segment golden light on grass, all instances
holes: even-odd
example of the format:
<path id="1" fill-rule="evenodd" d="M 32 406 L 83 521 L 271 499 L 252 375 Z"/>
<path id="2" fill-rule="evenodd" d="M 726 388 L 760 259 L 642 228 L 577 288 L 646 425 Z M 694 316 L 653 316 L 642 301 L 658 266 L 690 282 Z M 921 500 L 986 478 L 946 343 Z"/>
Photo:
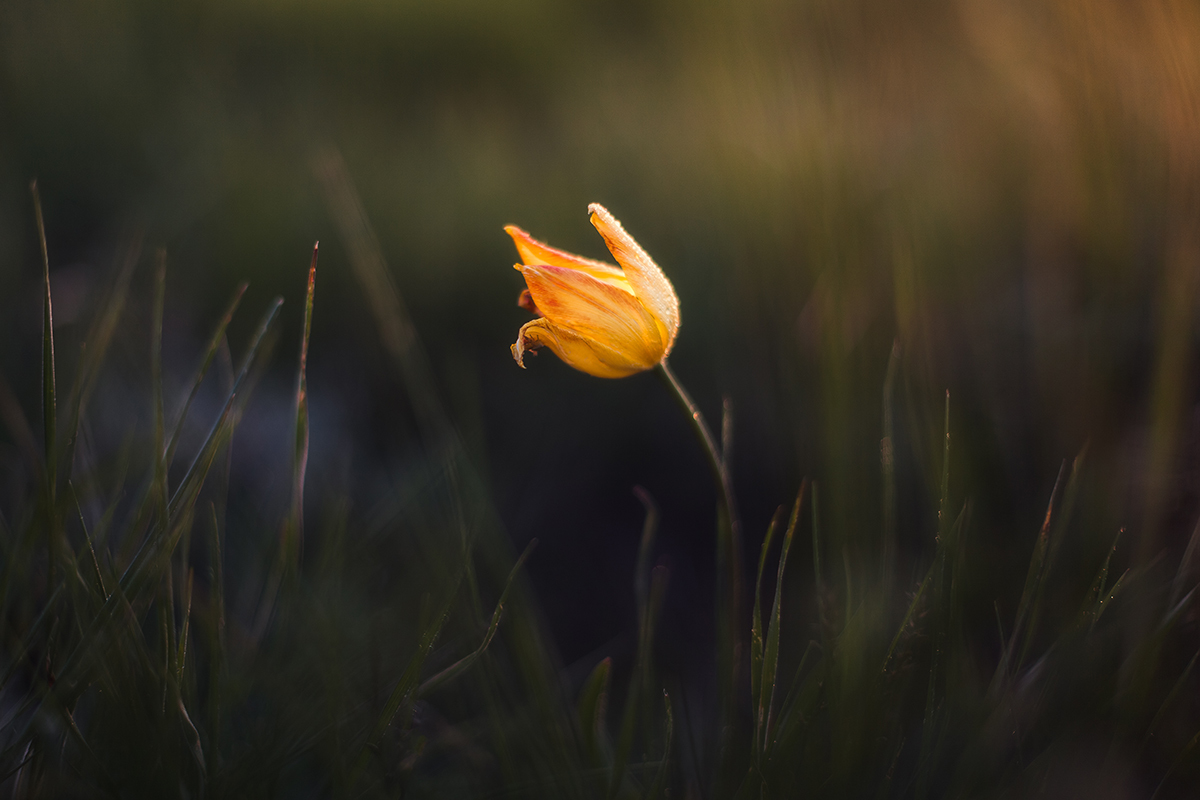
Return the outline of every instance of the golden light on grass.
<path id="1" fill-rule="evenodd" d="M 571 254 L 546 245 L 516 226 L 507 226 L 523 263 L 514 266 L 523 274 L 528 288 L 522 292 L 518 304 L 539 316 L 523 326 L 511 348 L 514 359 L 523 369 L 525 353 L 546 346 L 571 367 L 597 377 L 621 378 L 656 367 L 669 355 L 679 328 L 679 302 L 673 287 L 660 268 L 602 205 L 591 203 L 588 218 L 600 233 L 620 267 Z"/>

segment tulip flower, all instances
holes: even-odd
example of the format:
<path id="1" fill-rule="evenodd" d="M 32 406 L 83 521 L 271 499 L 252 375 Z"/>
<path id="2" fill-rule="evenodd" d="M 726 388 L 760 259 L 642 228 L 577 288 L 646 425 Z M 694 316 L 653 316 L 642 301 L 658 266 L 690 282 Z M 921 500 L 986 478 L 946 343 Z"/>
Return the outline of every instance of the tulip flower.
<path id="1" fill-rule="evenodd" d="M 653 368 L 662 363 L 673 347 L 679 327 L 679 302 L 673 287 L 660 268 L 602 205 L 590 204 L 589 215 L 620 267 L 571 254 L 544 244 L 514 225 L 504 229 L 513 239 L 523 263 L 515 265 L 525 279 L 527 287 L 517 303 L 539 317 L 523 325 L 511 350 L 516 363 L 524 369 L 524 354 L 545 346 L 571 367 L 597 377 L 620 378 Z"/>
<path id="2" fill-rule="evenodd" d="M 739 608 L 742 576 L 740 528 L 726 454 L 719 448 L 700 410 L 669 367 L 667 358 L 674 344 L 680 323 L 678 298 L 666 275 L 603 206 L 591 203 L 588 215 L 620 267 L 572 254 L 543 244 L 515 225 L 504 228 L 513 239 L 523 263 L 514 266 L 524 276 L 527 286 L 517 303 L 539 317 L 523 325 L 511 350 L 516 363 L 524 369 L 524 355 L 545 346 L 573 368 L 597 377 L 618 378 L 654 369 L 673 393 L 706 454 L 718 495 L 717 567 L 718 625 L 722 653 L 734 653 L 740 647 Z M 732 708 L 739 676 L 736 657 L 719 661 L 719 683 L 723 688 L 722 715 Z"/>

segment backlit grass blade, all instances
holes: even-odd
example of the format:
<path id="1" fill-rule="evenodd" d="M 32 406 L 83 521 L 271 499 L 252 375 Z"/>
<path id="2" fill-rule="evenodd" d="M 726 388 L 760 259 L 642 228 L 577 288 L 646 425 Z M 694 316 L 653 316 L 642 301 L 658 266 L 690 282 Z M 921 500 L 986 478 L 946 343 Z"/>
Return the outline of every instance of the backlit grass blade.
<path id="1" fill-rule="evenodd" d="M 654 632 L 665 592 L 668 575 L 665 566 L 649 569 L 657 527 L 658 512 L 653 500 L 645 490 L 637 487 L 635 493 L 643 504 L 646 511 L 634 581 L 634 587 L 638 613 L 638 641 L 634 668 L 622 713 L 608 789 L 608 797 L 615 797 L 621 787 L 636 731 L 639 704 L 643 704 L 646 721 L 645 741 L 649 742 L 649 704 L 642 703 L 644 694 L 649 693 L 652 672 L 651 663 Z"/>
<path id="2" fill-rule="evenodd" d="M 1013 668 L 1018 670 L 1027 658 L 1032 647 L 1040 620 L 1045 590 L 1049 577 L 1065 534 L 1066 527 L 1071 517 L 1078 493 L 1080 473 L 1086 453 L 1086 447 L 1073 461 L 1063 494 L 1063 501 L 1055 519 L 1051 522 L 1049 510 L 1047 514 L 1046 523 L 1050 523 L 1044 549 L 1044 556 L 1036 578 L 1034 591 L 1027 615 L 1023 640 L 1018 658 Z"/>
<path id="3" fill-rule="evenodd" d="M 819 505 L 819 482 L 813 481 L 811 485 L 811 500 L 812 534 L 814 586 L 814 590 L 816 597 L 818 631 L 823 645 L 827 653 L 832 652 L 830 635 L 827 624 L 828 620 L 825 604 L 825 586 L 821 562 L 821 535 Z"/>
<path id="4" fill-rule="evenodd" d="M 642 535 L 640 540 L 635 572 L 634 588 L 639 618 L 644 616 L 649 601 L 651 561 L 653 553 L 658 521 L 658 508 L 651 496 L 643 487 L 638 486 L 633 489 L 634 494 L 643 505 L 645 512 Z"/>
<path id="5" fill-rule="evenodd" d="M 248 287 L 248 283 L 242 282 L 237 288 L 224 314 L 212 334 L 198 368 L 193 378 L 189 392 L 178 415 L 166 453 L 165 461 L 169 467 L 172 462 L 191 406 L 209 369 L 217 356 L 229 325 Z"/>
<path id="6" fill-rule="evenodd" d="M 888 597 L 894 572 L 896 540 L 897 504 L 894 415 L 893 408 L 895 391 L 894 386 L 899 363 L 900 343 L 898 338 L 893 341 L 884 381 L 882 405 L 882 436 L 880 442 L 880 463 L 882 482 L 882 540 L 879 564 L 883 596 Z"/>
<path id="7" fill-rule="evenodd" d="M 538 543 L 538 539 L 533 539 L 529 543 L 513 567 L 493 612 L 489 626 L 481 643 L 476 650 L 423 682 L 416 692 L 416 697 L 420 697 L 436 689 L 449 682 L 466 671 L 486 652 L 498 629 L 505 605 L 517 574 L 524 565 Z"/>
<path id="8" fill-rule="evenodd" d="M 950 393 L 946 390 L 945 397 L 942 468 L 941 475 L 936 547 L 932 572 L 934 579 L 931 586 L 935 614 L 931 634 L 931 653 L 927 681 L 925 708 L 921 728 L 921 736 L 915 781 L 915 796 L 920 800 L 928 796 L 937 740 L 938 712 L 941 705 L 938 692 L 947 624 L 944 608 L 949 593 L 948 564 L 953 526 L 949 520 L 949 486 L 951 447 L 950 406 Z"/>
<path id="9" fill-rule="evenodd" d="M 184 592 L 186 599 L 183 609 L 182 624 L 180 632 L 177 638 L 177 651 L 175 659 L 175 679 L 177 683 L 182 682 L 186 661 L 188 640 L 192 608 L 194 574 L 192 569 L 188 569 L 186 585 Z"/>
<path id="10" fill-rule="evenodd" d="M 757 570 L 750 641 L 750 663 L 751 697 L 752 707 L 757 710 L 760 705 L 764 639 L 761 610 L 762 580 L 768 553 L 772 544 L 783 510 L 781 506 L 776 512 L 769 525 L 760 550 L 760 557 Z M 760 739 L 756 735 L 752 742 L 752 755 L 754 764 L 759 764 L 761 751 L 759 745 Z"/>
<path id="11" fill-rule="evenodd" d="M 647 683 L 651 672 L 650 664 L 655 630 L 665 595 L 669 576 L 667 567 L 659 565 L 651 571 L 649 601 L 639 627 L 638 645 L 634 670 L 623 711 L 607 796 L 611 799 L 616 797 L 623 783 L 636 732 L 640 696 L 648 689 Z"/>
<path id="12" fill-rule="evenodd" d="M 166 252 L 161 248 L 156 252 L 150 354 L 154 446 L 153 461 L 154 502 L 160 519 L 165 521 L 168 501 L 167 466 L 165 459 L 165 418 L 162 377 L 162 331 L 165 296 L 166 264 Z"/>
<path id="13" fill-rule="evenodd" d="M 674 722 L 671 700 L 669 694 L 664 690 L 663 695 L 665 710 L 665 725 L 663 755 L 654 780 L 645 796 L 645 800 L 655 800 L 665 796 L 671 758 L 673 740 Z"/>
<path id="14" fill-rule="evenodd" d="M 1108 596 L 1107 581 L 1110 569 L 1111 560 L 1116 551 L 1120 536 L 1124 532 L 1123 528 L 1118 531 L 1108 552 L 1089 589 L 1080 613 L 1079 625 L 1090 630 L 1094 627 L 1103 609 Z"/>
<path id="15" fill-rule="evenodd" d="M 756 732 L 757 748 L 760 753 L 770 739 L 774 721 L 773 717 L 781 628 L 781 612 L 784 574 L 788 556 L 799 518 L 800 510 L 807 486 L 806 480 L 798 492 L 781 547 L 777 573 L 776 588 L 768 632 L 763 654 L 762 671 L 756 713 Z"/>
<path id="16" fill-rule="evenodd" d="M 91 563 L 99 592 L 104 600 L 108 600 L 108 592 L 105 586 L 92 538 L 90 534 L 76 493 L 73 485 L 69 480 L 67 485 L 73 500 L 82 530 L 84 534 L 90 555 Z"/>
<path id="17" fill-rule="evenodd" d="M 127 595 L 136 596 L 146 575 L 148 564 L 169 550 L 170 533 L 179 528 L 172 522 L 178 522 L 196 499 L 216 455 L 232 433 L 233 411 L 240 390 L 256 359 L 261 353 L 266 335 L 278 313 L 283 300 L 276 298 L 262 318 L 223 408 L 196 456 L 168 504 L 166 520 L 164 524 L 154 526 L 142 542 L 117 584 L 118 591 L 114 591 L 64 663 L 60 680 L 67 677 L 87 652 L 92 638 L 115 613 L 120 603 L 127 602 Z"/>
<path id="18" fill-rule="evenodd" d="M 303 522 L 304 488 L 309 446 L 309 425 L 306 369 L 311 330 L 319 242 L 314 245 L 307 281 L 303 331 L 296 380 L 292 488 L 291 508 L 281 549 L 281 557 L 288 568 L 297 568 L 303 544 Z"/>
<path id="19" fill-rule="evenodd" d="M 415 653 L 411 657 L 404 671 L 394 686 L 371 732 L 362 745 L 353 763 L 349 785 L 352 790 L 359 776 L 366 767 L 369 755 L 376 750 L 379 742 L 398 715 L 402 717 L 401 724 L 406 724 L 419 683 L 420 673 L 426 659 L 446 623 L 462 582 L 461 571 L 442 606 L 434 617 L 424 628 Z"/>
<path id="20" fill-rule="evenodd" d="M 1009 673 L 1013 656 L 1017 649 L 1033 604 L 1045 563 L 1054 510 L 1062 488 L 1065 470 L 1065 461 L 1061 466 L 1050 496 L 1043 522 L 1035 543 L 1009 641 L 1003 649 L 1004 655 L 997 667 L 989 692 L 991 694 L 999 690 Z"/>
<path id="21" fill-rule="evenodd" d="M 72 477 L 76 466 L 74 457 L 83 413 L 100 374 L 101 368 L 110 347 L 127 300 L 133 272 L 140 258 L 142 246 L 142 232 L 131 236 L 118 257 L 119 268 L 107 295 L 90 327 L 82 344 L 79 360 L 66 414 L 67 436 L 64 458 L 68 478 Z"/>
<path id="22" fill-rule="evenodd" d="M 215 504 L 210 504 L 209 575 L 210 628 L 209 633 L 209 698 L 207 704 L 208 712 L 209 760 L 211 769 L 215 771 L 220 769 L 222 709 L 224 693 L 226 655 L 224 558 L 220 526 Z"/>
<path id="23" fill-rule="evenodd" d="M 801 729 L 809 720 L 824 687 L 828 657 L 823 653 L 821 662 L 805 672 L 810 655 L 822 646 L 815 640 L 810 639 L 793 675 L 792 684 L 780 707 L 779 721 L 770 738 L 764 756 L 765 762 L 772 762 L 777 758 L 786 758 L 789 743 L 793 745 Z"/>
<path id="24" fill-rule="evenodd" d="M 56 439 L 56 386 L 53 317 L 47 242 L 41 202 L 36 180 L 30 184 L 42 256 L 43 276 L 42 344 L 42 398 L 45 476 L 48 501 L 53 505 L 57 480 Z"/>
<path id="25" fill-rule="evenodd" d="M 44 514 L 47 554 L 47 583 L 48 591 L 56 587 L 56 572 L 59 559 L 59 535 L 56 505 L 57 480 L 56 403 L 56 386 L 53 317 L 47 242 L 41 202 L 36 180 L 30 186 L 32 194 L 42 258 L 43 272 L 42 351 L 41 363 L 42 385 L 44 492 L 45 499 Z"/>
<path id="26" fill-rule="evenodd" d="M 933 578 L 937 565 L 936 561 L 930 567 L 909 604 L 900 625 L 892 639 L 880 671 L 886 671 L 897 646 L 904 632 L 912 620 Z"/>
<path id="27" fill-rule="evenodd" d="M 578 713 L 582 743 L 585 756 L 593 767 L 599 767 L 604 761 L 605 726 L 612 667 L 612 658 L 604 658 L 591 672 L 583 685 L 578 702 Z"/>

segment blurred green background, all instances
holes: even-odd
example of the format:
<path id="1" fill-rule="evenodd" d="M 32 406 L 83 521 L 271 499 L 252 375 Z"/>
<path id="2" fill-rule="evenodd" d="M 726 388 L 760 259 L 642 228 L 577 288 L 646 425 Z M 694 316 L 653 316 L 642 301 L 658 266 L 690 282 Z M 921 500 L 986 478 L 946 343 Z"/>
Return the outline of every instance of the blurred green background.
<path id="1" fill-rule="evenodd" d="M 346 495 L 366 508 L 402 490 L 422 452 L 414 410 L 386 353 L 315 165 L 340 152 L 447 406 L 513 544 L 542 540 L 529 567 L 535 594 L 565 664 L 586 672 L 601 656 L 633 646 L 632 576 L 643 511 L 630 489 L 642 484 L 662 506 L 660 550 L 673 569 L 666 628 L 682 663 L 711 645 L 712 495 L 701 454 L 662 386 L 649 374 L 611 383 L 573 372 L 547 354 L 520 372 L 507 350 L 528 315 L 514 304 L 522 285 L 503 224 L 514 223 L 556 246 L 596 258 L 608 256 L 585 215 L 588 202 L 603 202 L 663 267 L 681 295 L 682 327 L 671 364 L 714 422 L 727 395 L 734 405 L 734 476 L 746 526 L 748 563 L 770 516 L 808 476 L 820 483 L 824 523 L 850 559 L 871 560 L 884 513 L 880 462 L 885 374 L 894 347 L 898 532 L 902 569 L 917 575 L 934 539 L 944 394 L 951 392 L 952 497 L 972 504 L 970 605 L 985 655 L 995 601 L 1008 619 L 1060 464 L 1088 448 L 1076 535 L 1067 544 L 1065 584 L 1085 588 L 1119 527 L 1125 564 L 1180 552 L 1196 518 L 1200 431 L 1195 370 L 1200 259 L 1200 8 L 1189 2 L 814 1 L 420 2 L 10 0 L 0 5 L 0 369 L 32 418 L 37 407 L 39 253 L 27 183 L 36 177 L 44 204 L 62 357 L 69 364 L 88 308 L 131 240 L 167 249 L 166 385 L 177 394 L 238 281 L 251 286 L 230 338 L 243 342 L 268 298 L 284 295 L 282 355 L 262 385 L 237 440 L 244 518 L 269 518 L 286 505 L 293 347 L 311 244 L 321 240 L 310 369 L 312 429 L 310 513 Z M 149 424 L 127 387 L 146 387 L 150 255 L 134 276 L 134 320 L 113 357 L 98 430 Z M 14 462 L 16 447 L 0 432 L 0 456 Z"/>

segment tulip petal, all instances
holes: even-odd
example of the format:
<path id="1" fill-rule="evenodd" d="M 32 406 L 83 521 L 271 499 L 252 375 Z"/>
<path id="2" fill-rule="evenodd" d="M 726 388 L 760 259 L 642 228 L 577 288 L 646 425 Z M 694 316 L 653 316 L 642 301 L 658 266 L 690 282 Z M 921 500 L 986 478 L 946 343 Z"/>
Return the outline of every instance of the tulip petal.
<path id="1" fill-rule="evenodd" d="M 646 370 L 661 360 L 665 347 L 659 325 L 636 297 L 580 271 L 568 268 L 545 265 L 524 267 L 523 274 L 538 311 L 558 328 L 570 330 L 588 341 L 597 342 L 621 354 L 632 364 Z"/>
<path id="2" fill-rule="evenodd" d="M 518 365 L 524 368 L 523 358 L 525 353 L 543 346 L 547 347 L 569 366 L 596 377 L 607 378 L 621 378 L 643 371 L 646 367 L 633 364 L 611 349 L 597 342 L 589 341 L 570 331 L 556 326 L 546 318 L 531 320 L 520 329 L 517 341 L 511 347 L 512 354 Z"/>
<path id="3" fill-rule="evenodd" d="M 624 270 L 624 277 L 628 281 L 637 297 L 661 326 L 666 347 L 663 356 L 668 354 L 675 340 L 680 323 L 679 302 L 672 285 L 658 266 L 602 205 L 595 203 L 589 205 L 590 220 L 600 233 L 614 257 Z"/>
<path id="4" fill-rule="evenodd" d="M 600 261 L 589 259 L 557 249 L 535 239 L 519 227 L 509 224 L 504 229 L 513 239 L 523 263 L 515 266 L 519 271 L 523 266 L 536 265 L 548 265 L 578 270 L 604 282 L 622 289 L 632 295 L 633 290 L 622 271 L 617 267 Z"/>

